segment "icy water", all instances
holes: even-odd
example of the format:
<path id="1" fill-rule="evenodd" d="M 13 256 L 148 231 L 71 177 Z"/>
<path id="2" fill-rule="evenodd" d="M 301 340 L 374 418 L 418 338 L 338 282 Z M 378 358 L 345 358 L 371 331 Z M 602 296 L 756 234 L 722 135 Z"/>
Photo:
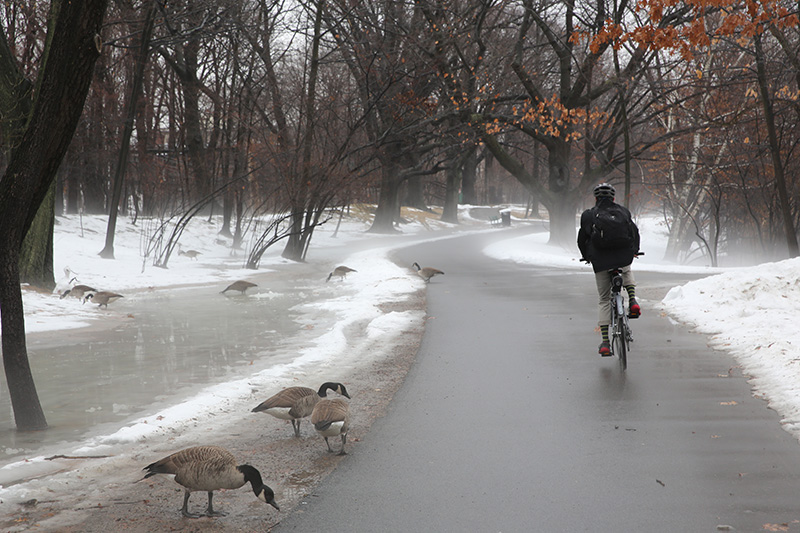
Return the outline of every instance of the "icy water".
<path id="1" fill-rule="evenodd" d="M 167 406 L 176 404 L 207 386 L 239 378 L 292 358 L 295 352 L 289 347 L 301 338 L 313 334 L 297 307 L 321 298 L 313 288 L 300 287 L 300 280 L 285 283 L 280 287 L 260 288 L 243 296 L 238 293 L 219 294 L 219 287 L 143 292 L 111 304 L 108 310 L 97 310 L 105 323 L 95 327 L 29 336 L 28 351 L 41 403 L 50 428 L 39 432 L 16 432 L 5 377 L 0 382 L 0 465 L 34 454 L 40 449 L 56 450 L 58 443 L 80 441 L 88 435 L 108 431 Z"/>

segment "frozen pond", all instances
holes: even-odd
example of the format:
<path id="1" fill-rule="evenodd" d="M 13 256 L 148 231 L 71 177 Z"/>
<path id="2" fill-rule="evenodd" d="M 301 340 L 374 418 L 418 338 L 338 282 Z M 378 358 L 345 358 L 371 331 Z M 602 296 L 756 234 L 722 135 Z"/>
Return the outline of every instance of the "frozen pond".
<path id="1" fill-rule="evenodd" d="M 107 310 L 97 310 L 103 321 L 96 327 L 29 336 L 28 351 L 40 399 L 50 428 L 40 432 L 16 432 L 4 375 L 0 384 L 0 449 L 4 464 L 43 449 L 68 454 L 70 449 L 58 451 L 58 442 L 78 442 L 88 435 L 104 431 L 112 432 L 124 423 L 181 401 L 209 385 L 236 379 L 291 359 L 295 355 L 290 346 L 325 326 L 325 316 L 310 317 L 311 310 L 299 311 L 301 305 L 321 298 L 319 281 L 285 280 L 278 285 L 270 279 L 269 290 L 263 282 L 243 296 L 238 293 L 220 294 L 217 286 L 142 292 L 112 303 Z"/>

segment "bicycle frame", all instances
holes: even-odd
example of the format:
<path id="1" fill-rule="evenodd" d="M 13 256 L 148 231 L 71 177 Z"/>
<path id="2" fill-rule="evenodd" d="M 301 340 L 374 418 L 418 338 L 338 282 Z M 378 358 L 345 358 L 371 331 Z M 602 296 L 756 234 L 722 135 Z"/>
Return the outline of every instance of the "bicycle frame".
<path id="1" fill-rule="evenodd" d="M 611 276 L 611 322 L 609 326 L 609 336 L 611 343 L 612 354 L 617 355 L 619 359 L 622 371 L 627 368 L 627 354 L 633 339 L 629 325 L 627 313 L 625 311 L 624 297 L 622 289 L 623 285 L 622 273 L 620 268 L 610 270 Z"/>

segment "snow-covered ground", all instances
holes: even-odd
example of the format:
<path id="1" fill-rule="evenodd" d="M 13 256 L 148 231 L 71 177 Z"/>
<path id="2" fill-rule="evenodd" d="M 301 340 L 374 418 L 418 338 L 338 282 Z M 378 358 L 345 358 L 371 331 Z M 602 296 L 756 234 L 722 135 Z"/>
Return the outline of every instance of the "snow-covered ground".
<path id="1" fill-rule="evenodd" d="M 740 362 L 745 373 L 751 376 L 755 393 L 766 398 L 784 420 L 785 427 L 800 437 L 800 334 L 794 325 L 800 315 L 800 258 L 734 270 L 660 264 L 666 237 L 656 218 L 639 220 L 645 256 L 637 260 L 636 271 L 689 272 L 709 275 L 702 279 L 671 290 L 662 302 L 647 302 L 648 307 L 660 306 L 673 317 L 710 336 L 712 345 L 731 352 Z M 235 401 L 237 395 L 247 395 L 254 381 L 291 383 L 287 375 L 302 372 L 311 360 L 345 358 L 341 329 L 356 320 L 369 321 L 368 333 L 390 344 L 393 335 L 424 319 L 419 313 L 384 313 L 378 308 L 381 302 L 401 300 L 423 287 L 420 279 L 408 268 L 398 267 L 387 258 L 392 250 L 409 243 L 409 234 L 421 239 L 445 238 L 453 226 L 420 216 L 402 228 L 404 235 L 379 237 L 364 232 L 368 227 L 366 220 L 346 219 L 334 237 L 336 219 L 316 230 L 308 260 L 345 264 L 359 271 L 359 283 L 348 283 L 349 296 L 318 304 L 334 311 L 341 326 L 322 333 L 291 362 L 224 385 L 208 387 L 186 402 L 152 413 L 109 434 L 97 435 L 60 453 L 79 455 L 108 453 L 109 447 L 133 444 L 160 435 L 161 426 L 197 425 L 198 412 L 214 410 L 214 402 Z M 224 284 L 243 277 L 244 252 L 231 256 L 230 242 L 217 236 L 218 226 L 204 218 L 193 219 L 181 238 L 182 251 L 195 250 L 201 253 L 195 260 L 176 252 L 169 261 L 180 268 L 156 268 L 142 255 L 155 231 L 155 224 L 141 221 L 134 227 L 125 217 L 119 220 L 115 243 L 115 261 L 97 257 L 105 238 L 106 217 L 76 217 L 59 217 L 55 232 L 55 268 L 60 277 L 57 292 L 64 290 L 72 277 L 101 289 L 123 293 L 146 289 L 185 286 L 190 278 L 192 284 Z M 80 305 L 76 300 L 26 289 L 24 295 L 27 333 L 77 328 L 95 323 L 104 312 L 95 305 Z M 560 249 L 546 244 L 546 233 L 502 240 L 486 248 L 485 253 L 500 260 L 584 270 L 590 276 L 589 267 L 577 262 L 577 248 Z M 0 489 L 0 499 L 21 500 L 44 486 L 22 483 Z M 468 217 L 469 206 L 463 206 L 459 231 L 504 231 Z M 22 461 L 14 459 L 0 467 L 0 482 L 12 470 L 45 463 L 35 454 Z M 280 258 L 280 243 L 263 256 L 259 273 L 286 261 Z M 8 398 L 0 398 L 0 406 L 10 410 Z M 353 249 L 342 257 L 345 243 Z M 376 241 L 365 254 L 367 241 Z M 60 476 L 81 475 L 77 470 Z"/>
<path id="2" fill-rule="evenodd" d="M 91 480 L 96 463 L 83 470 L 77 461 L 49 460 L 52 456 L 113 456 L 115 461 L 122 461 L 167 443 L 189 445 L 218 421 L 219 412 L 249 415 L 252 404 L 263 400 L 263 393 L 298 384 L 311 385 L 330 379 L 330 367 L 346 374 L 348 368 L 369 367 L 372 359 L 387 358 L 393 347 L 407 331 L 420 328 L 424 317 L 421 311 L 387 311 L 388 305 L 414 296 L 425 284 L 409 266 L 398 266 L 388 259 L 390 251 L 423 239 L 445 238 L 454 225 L 441 223 L 428 213 L 412 212 L 400 235 L 366 235 L 369 216 L 355 209 L 340 225 L 335 218 L 316 229 L 306 265 L 281 259 L 282 242 L 267 250 L 257 271 L 243 269 L 250 243 L 232 254 L 230 239 L 219 236 L 219 221 L 196 216 L 181 235 L 181 253 L 173 253 L 166 269 L 153 266 L 153 253 L 144 258 L 158 232 L 159 223 L 142 219 L 134 226 L 126 217 L 118 220 L 113 260 L 100 258 L 97 253 L 104 248 L 107 217 L 58 216 L 54 237 L 54 267 L 59 276 L 52 294 L 23 286 L 27 334 L 67 335 L 86 325 L 104 329 L 135 325 L 137 304 L 151 301 L 155 292 L 161 301 L 170 302 L 164 293 L 185 291 L 188 287 L 210 286 L 209 295 L 225 300 L 218 292 L 234 280 L 283 275 L 297 271 L 301 291 L 311 294 L 290 310 L 305 334 L 281 346 L 253 354 L 254 364 L 226 369 L 225 380 L 206 380 L 208 385 L 170 396 L 171 404 L 155 392 L 151 409 L 116 425 L 104 423 L 78 440 L 53 440 L 50 429 L 42 439 L 14 439 L 12 423 L 0 430 L 10 434 L 9 445 L 0 446 L 0 501 L 26 501 L 51 491 L 66 490 L 75 476 Z M 96 304 L 59 296 L 72 282 L 122 294 L 125 298 L 102 310 Z M 284 297 L 262 283 L 239 299 L 258 301 Z M 348 343 L 348 333 L 354 326 L 364 331 L 370 348 L 355 353 Z M 329 271 L 341 263 L 359 271 L 343 280 L 324 281 Z M 486 221 L 470 220 L 465 211 L 462 231 L 481 230 L 491 227 Z M 4 376 L 0 376 L 0 409 L 12 413 Z M 86 419 L 96 417 L 95 407 L 88 407 Z M 29 342 L 29 354 L 35 364 L 37 355 Z M 193 259 L 186 253 L 192 250 L 200 253 Z M 316 320 L 325 315 L 324 328 Z M 317 270 L 317 277 L 306 278 Z"/>

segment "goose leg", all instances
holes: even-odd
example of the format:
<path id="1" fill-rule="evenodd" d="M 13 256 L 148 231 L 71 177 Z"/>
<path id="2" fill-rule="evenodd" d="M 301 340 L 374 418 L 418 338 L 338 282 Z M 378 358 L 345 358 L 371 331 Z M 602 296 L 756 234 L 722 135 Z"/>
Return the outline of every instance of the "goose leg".
<path id="1" fill-rule="evenodd" d="M 329 453 L 330 452 L 334 452 L 333 451 L 329 443 L 327 435 L 324 439 L 328 448 Z"/>
<path id="2" fill-rule="evenodd" d="M 202 515 L 190 513 L 188 510 L 188 501 L 191 493 L 187 490 L 185 493 L 184 499 L 183 506 L 181 510 L 182 515 L 188 518 L 198 518 Z"/>
<path id="3" fill-rule="evenodd" d="M 344 449 L 345 448 L 346 438 L 346 434 L 342 434 L 341 437 L 342 444 L 341 449 L 338 455 L 347 455 L 347 454 Z"/>
<path id="4" fill-rule="evenodd" d="M 212 499 L 213 495 L 213 491 L 208 491 L 208 509 L 207 507 L 206 515 L 210 517 L 217 516 L 226 516 L 226 513 L 218 511 L 215 512 L 213 509 Z"/>
<path id="5" fill-rule="evenodd" d="M 298 420 L 292 419 L 291 421 L 293 426 L 294 432 L 296 437 L 300 437 L 300 420 Z"/>

